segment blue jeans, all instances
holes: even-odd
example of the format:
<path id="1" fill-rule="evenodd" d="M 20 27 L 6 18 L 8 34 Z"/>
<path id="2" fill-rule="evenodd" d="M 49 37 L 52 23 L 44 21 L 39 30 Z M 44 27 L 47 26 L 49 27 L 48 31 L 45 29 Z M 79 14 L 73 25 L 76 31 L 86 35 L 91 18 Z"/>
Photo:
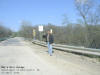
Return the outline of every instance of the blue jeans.
<path id="1" fill-rule="evenodd" d="M 51 56 L 52 54 L 52 46 L 48 41 L 47 45 L 48 43 L 48 52 Z"/>

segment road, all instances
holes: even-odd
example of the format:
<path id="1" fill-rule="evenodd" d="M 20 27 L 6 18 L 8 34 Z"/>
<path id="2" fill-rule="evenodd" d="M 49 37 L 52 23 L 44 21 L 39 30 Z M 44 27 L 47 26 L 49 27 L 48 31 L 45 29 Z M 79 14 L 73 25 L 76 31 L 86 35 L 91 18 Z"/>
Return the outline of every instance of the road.
<path id="1" fill-rule="evenodd" d="M 0 45 L 0 75 L 100 75 L 100 62 L 99 62 L 95 59 L 90 58 L 73 54 L 64 52 L 56 51 L 55 49 L 53 56 L 49 56 L 47 52 L 47 48 L 36 45 L 24 40 L 24 39 L 20 37 L 15 37 L 17 38 L 12 38 L 1 42 Z"/>

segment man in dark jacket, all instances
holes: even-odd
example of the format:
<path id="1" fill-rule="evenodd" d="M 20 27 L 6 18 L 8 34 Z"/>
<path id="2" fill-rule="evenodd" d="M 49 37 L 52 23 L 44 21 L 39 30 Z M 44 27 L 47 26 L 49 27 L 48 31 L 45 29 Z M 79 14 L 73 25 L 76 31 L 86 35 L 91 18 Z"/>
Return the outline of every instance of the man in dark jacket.
<path id="1" fill-rule="evenodd" d="M 54 41 L 54 39 L 53 35 L 51 31 L 48 31 L 47 40 L 48 48 L 48 52 L 50 55 L 51 57 L 52 55 L 52 45 Z"/>
<path id="2" fill-rule="evenodd" d="M 52 31 L 46 31 L 48 32 L 44 35 L 43 36 L 43 37 L 45 40 L 48 47 L 48 52 L 50 55 L 51 57 L 52 55 L 52 51 L 53 53 L 52 49 L 52 45 L 54 41 L 54 37 L 53 36 Z"/>
<path id="3" fill-rule="evenodd" d="M 45 40 L 44 40 L 47 44 L 48 40 L 47 42 L 47 37 L 49 33 L 49 30 L 47 33 L 42 36 Z"/>

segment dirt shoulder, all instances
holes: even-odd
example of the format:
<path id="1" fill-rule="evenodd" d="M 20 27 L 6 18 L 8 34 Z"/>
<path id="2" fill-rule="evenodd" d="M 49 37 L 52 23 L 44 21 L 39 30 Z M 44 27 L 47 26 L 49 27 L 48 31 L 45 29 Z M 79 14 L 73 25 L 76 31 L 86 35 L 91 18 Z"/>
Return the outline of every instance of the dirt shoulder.
<path id="1" fill-rule="evenodd" d="M 30 42 L 28 42 L 28 45 L 32 48 L 36 48 L 32 51 L 34 52 L 44 60 L 48 62 L 50 64 L 51 64 L 56 67 L 62 69 L 60 70 L 71 72 L 72 74 L 73 75 L 100 75 L 100 70 L 99 72 L 100 68 L 100 63 L 97 58 L 92 58 L 84 56 L 74 54 L 60 51 L 58 50 L 53 49 L 54 51 L 53 56 L 49 56 L 48 51 L 47 53 L 48 49 L 45 47 L 39 46 L 35 44 L 33 44 Z"/>

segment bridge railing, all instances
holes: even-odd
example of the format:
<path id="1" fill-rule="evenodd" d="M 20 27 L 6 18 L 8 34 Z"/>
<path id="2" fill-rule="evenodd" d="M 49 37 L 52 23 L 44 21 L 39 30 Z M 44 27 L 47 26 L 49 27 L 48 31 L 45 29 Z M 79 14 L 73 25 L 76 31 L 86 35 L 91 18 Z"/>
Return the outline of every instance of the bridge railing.
<path id="1" fill-rule="evenodd" d="M 54 42 L 53 47 L 53 48 L 59 50 L 69 52 L 82 54 L 89 55 L 100 56 L 100 49 L 87 48 L 81 47 L 71 46 L 67 45 L 55 44 Z M 36 44 L 46 47 L 47 46 L 46 42 L 41 41 L 37 40 L 34 40 L 33 43 Z"/>

